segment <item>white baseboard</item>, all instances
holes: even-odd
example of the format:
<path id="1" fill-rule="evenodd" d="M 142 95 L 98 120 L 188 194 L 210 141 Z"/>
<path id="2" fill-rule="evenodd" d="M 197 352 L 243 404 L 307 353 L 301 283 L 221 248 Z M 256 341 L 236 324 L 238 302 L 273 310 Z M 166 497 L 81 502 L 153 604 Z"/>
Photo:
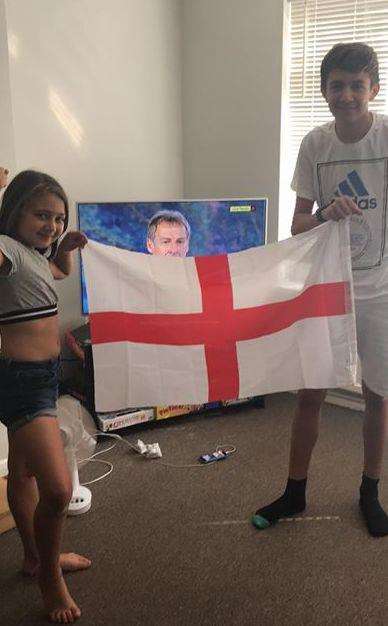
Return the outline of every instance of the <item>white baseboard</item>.
<path id="1" fill-rule="evenodd" d="M 325 398 L 325 402 L 339 406 L 363 412 L 365 409 L 365 403 L 363 399 L 360 391 L 356 388 L 350 389 L 335 389 L 329 390 Z"/>
<path id="2" fill-rule="evenodd" d="M 325 398 L 325 402 L 331 404 L 344 407 L 353 410 L 364 412 L 365 408 L 365 403 L 362 396 L 361 391 L 361 387 L 354 387 L 350 389 L 341 388 L 333 389 L 328 390 Z M 297 394 L 297 390 L 291 393 Z"/>

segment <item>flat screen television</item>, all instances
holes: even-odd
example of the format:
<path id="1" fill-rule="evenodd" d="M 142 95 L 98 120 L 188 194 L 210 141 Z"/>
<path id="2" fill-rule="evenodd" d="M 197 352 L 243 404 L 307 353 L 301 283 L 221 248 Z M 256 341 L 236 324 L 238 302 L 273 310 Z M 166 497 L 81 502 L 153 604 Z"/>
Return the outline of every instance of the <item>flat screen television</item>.
<path id="1" fill-rule="evenodd" d="M 87 237 L 101 243 L 138 252 L 147 252 L 146 239 L 148 222 L 154 214 L 160 211 L 178 211 L 189 221 L 191 232 L 188 256 L 210 255 L 234 252 L 265 244 L 266 240 L 267 198 L 241 198 L 239 199 L 225 199 L 158 201 L 80 203 L 77 204 L 79 229 L 85 233 Z M 81 267 L 81 301 L 83 314 L 88 315 L 87 296 L 83 272 Z"/>
<path id="2" fill-rule="evenodd" d="M 187 256 L 213 255 L 239 251 L 266 244 L 267 199 L 263 198 L 186 200 L 143 202 L 139 201 L 112 203 L 108 202 L 82 203 L 77 204 L 79 228 L 89 238 L 101 243 L 138 252 L 147 253 L 147 231 L 149 220 L 159 211 L 179 211 L 189 223 L 191 232 Z M 92 352 L 88 344 L 86 352 L 86 375 L 89 398 L 88 404 L 99 428 L 104 431 L 117 429 L 152 420 L 157 420 L 238 403 L 248 400 L 253 402 L 258 406 L 263 406 L 263 398 L 258 397 L 236 401 L 210 403 L 203 405 L 183 405 L 124 409 L 113 414 L 96 413 L 94 409 L 94 388 Z M 83 314 L 88 315 L 87 293 L 81 263 L 81 298 Z"/>

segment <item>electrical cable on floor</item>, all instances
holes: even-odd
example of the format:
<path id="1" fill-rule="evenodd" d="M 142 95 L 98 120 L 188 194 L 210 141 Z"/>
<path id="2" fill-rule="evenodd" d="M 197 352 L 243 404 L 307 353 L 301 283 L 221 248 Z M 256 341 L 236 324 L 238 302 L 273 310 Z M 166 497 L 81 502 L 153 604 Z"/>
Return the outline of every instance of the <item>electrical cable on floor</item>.
<path id="1" fill-rule="evenodd" d="M 81 483 L 81 486 L 87 486 L 99 481 L 103 479 L 109 475 L 113 470 L 113 464 L 109 462 L 104 460 L 96 459 L 91 458 L 90 461 L 95 463 L 99 463 L 107 465 L 110 469 L 102 475 L 90 481 Z"/>
<path id="2" fill-rule="evenodd" d="M 159 464 L 168 467 L 181 469 L 190 468 L 202 468 L 210 465 L 214 465 L 216 461 L 226 458 L 237 452 L 236 446 L 229 444 L 223 445 L 218 443 L 213 452 L 207 455 L 203 455 L 199 458 L 197 463 L 180 465 L 159 461 Z M 95 457 L 111 450 L 117 446 L 116 442 L 114 444 L 95 453 L 89 457 L 79 461 L 79 463 L 85 463 L 89 461 L 108 465 L 109 469 L 108 471 L 99 477 L 89 482 L 81 483 L 83 487 L 92 484 L 101 480 L 109 475 L 113 470 L 114 465 L 108 461 L 97 459 Z M 139 445 L 136 446 L 120 435 L 111 433 L 103 433 L 97 430 L 92 436 L 112 438 L 123 442 L 138 454 L 142 454 L 139 449 Z M 208 457 L 210 460 L 203 462 L 204 457 Z"/>
<path id="3" fill-rule="evenodd" d="M 94 458 L 99 455 L 107 452 L 111 450 L 117 446 L 116 442 L 114 444 L 95 453 L 89 457 L 82 459 L 78 462 L 79 464 L 88 462 L 92 462 L 104 464 L 108 466 L 109 470 L 100 476 L 90 481 L 81 483 L 80 482 L 81 486 L 87 486 L 103 479 L 109 475 L 113 470 L 114 465 L 107 461 Z M 112 438 L 121 438 L 120 436 L 108 434 L 97 432 L 91 434 L 91 436 L 101 435 L 105 435 Z"/>
<path id="4" fill-rule="evenodd" d="M 91 481 L 80 483 L 82 487 L 83 486 L 87 486 L 94 483 L 99 481 L 108 476 L 113 470 L 114 465 L 107 461 L 103 460 L 95 459 L 96 456 L 103 454 L 111 450 L 116 447 L 117 443 L 114 444 L 97 452 L 90 456 L 79 461 L 78 462 L 79 464 L 89 462 L 98 462 L 109 466 L 109 470 L 102 475 Z M 121 436 L 117 434 L 107 433 L 103 433 L 99 431 L 95 431 L 91 436 L 104 437 L 115 439 L 122 441 L 128 445 L 132 449 L 136 452 L 140 454 L 138 447 L 128 441 Z"/>
<path id="5" fill-rule="evenodd" d="M 179 465 L 167 463 L 160 461 L 159 464 L 166 467 L 181 468 L 198 468 L 207 467 L 210 465 L 214 465 L 218 458 L 214 458 L 213 460 L 206 462 L 202 462 L 198 461 L 197 463 L 193 464 Z M 216 453 L 224 453 L 224 456 L 221 458 L 226 458 L 237 452 L 236 446 L 227 444 L 227 445 L 218 444 L 212 453 L 208 454 L 209 457 L 218 455 Z M 201 455 L 203 456 L 199 458 L 202 458 L 206 455 Z"/>

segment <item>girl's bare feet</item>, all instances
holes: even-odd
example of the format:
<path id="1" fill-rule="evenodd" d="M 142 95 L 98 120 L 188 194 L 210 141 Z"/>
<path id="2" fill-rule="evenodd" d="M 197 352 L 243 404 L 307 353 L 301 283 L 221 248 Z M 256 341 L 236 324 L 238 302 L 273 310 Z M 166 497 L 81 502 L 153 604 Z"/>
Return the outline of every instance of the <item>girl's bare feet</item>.
<path id="1" fill-rule="evenodd" d="M 74 553 L 61 553 L 59 560 L 59 564 L 63 572 L 72 572 L 86 569 L 91 566 L 91 561 L 87 558 L 81 555 Z M 39 575 L 39 561 L 34 559 L 25 559 L 22 568 L 22 573 L 27 576 L 36 577 Z"/>
<path id="2" fill-rule="evenodd" d="M 91 560 L 81 555 L 74 553 L 60 553 L 59 563 L 61 568 L 63 572 L 72 572 L 86 569 L 91 566 Z"/>
<path id="3" fill-rule="evenodd" d="M 70 594 L 62 575 L 56 577 L 45 577 L 39 576 L 39 585 L 41 590 L 46 612 L 51 622 L 64 624 L 73 623 L 81 616 L 81 612 L 79 608 L 75 603 Z"/>

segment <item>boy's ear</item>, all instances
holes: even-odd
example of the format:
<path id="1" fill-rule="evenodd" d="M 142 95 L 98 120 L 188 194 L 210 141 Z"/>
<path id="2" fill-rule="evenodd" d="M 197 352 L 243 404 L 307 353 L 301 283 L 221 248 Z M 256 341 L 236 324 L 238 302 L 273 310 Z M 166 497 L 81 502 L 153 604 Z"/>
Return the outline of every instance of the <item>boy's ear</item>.
<path id="1" fill-rule="evenodd" d="M 370 94 L 369 102 L 370 101 L 372 101 L 376 97 L 379 92 L 380 86 L 378 82 L 371 87 Z"/>

